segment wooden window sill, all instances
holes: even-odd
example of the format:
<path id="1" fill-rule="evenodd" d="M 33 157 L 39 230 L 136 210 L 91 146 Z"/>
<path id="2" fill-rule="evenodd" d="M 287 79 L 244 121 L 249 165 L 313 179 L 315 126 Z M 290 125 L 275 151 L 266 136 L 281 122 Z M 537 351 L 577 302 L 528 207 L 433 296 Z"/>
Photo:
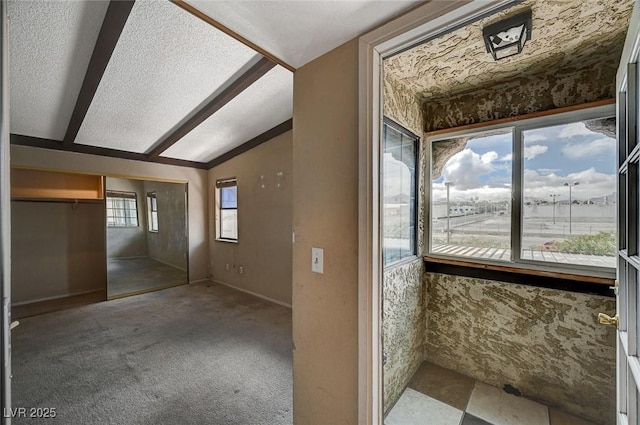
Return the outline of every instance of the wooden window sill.
<path id="1" fill-rule="evenodd" d="M 615 285 L 615 278 L 579 275 L 569 273 L 532 269 L 508 265 L 502 265 L 474 262 L 454 259 L 423 256 L 427 272 L 440 273 L 515 283 L 541 287 L 610 296 L 615 296 L 611 287 Z"/>

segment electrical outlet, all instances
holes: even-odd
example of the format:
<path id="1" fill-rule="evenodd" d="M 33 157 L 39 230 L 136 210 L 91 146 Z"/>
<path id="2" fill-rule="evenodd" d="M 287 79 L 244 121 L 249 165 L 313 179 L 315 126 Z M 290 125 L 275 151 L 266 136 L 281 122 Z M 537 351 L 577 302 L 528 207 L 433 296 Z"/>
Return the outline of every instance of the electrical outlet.
<path id="1" fill-rule="evenodd" d="M 229 271 L 230 269 L 230 264 L 228 263 L 227 262 L 225 267 L 226 271 Z"/>
<path id="2" fill-rule="evenodd" d="M 243 274 L 244 270 L 243 266 L 239 266 L 239 273 L 242 274 Z"/>

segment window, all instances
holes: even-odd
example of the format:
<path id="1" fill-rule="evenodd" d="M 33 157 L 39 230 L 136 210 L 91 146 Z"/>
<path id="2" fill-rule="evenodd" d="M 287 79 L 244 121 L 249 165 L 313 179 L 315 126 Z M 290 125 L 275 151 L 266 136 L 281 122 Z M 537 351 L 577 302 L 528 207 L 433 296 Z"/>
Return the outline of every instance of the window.
<path id="1" fill-rule="evenodd" d="M 511 122 L 505 126 L 491 126 L 482 131 L 454 133 L 446 138 L 429 138 L 431 150 L 430 235 L 430 255 L 461 257 L 489 262 L 511 262 L 523 267 L 542 268 L 561 267 L 577 274 L 609 274 L 616 266 L 616 166 L 615 111 L 611 106 Z"/>
<path id="2" fill-rule="evenodd" d="M 217 216 L 217 239 L 225 241 L 238 241 L 238 216 L 237 179 L 226 179 L 216 181 L 216 195 L 218 213 Z"/>
<path id="3" fill-rule="evenodd" d="M 137 197 L 135 192 L 106 191 L 106 211 L 107 227 L 138 227 L 137 204 Z"/>
<path id="4" fill-rule="evenodd" d="M 382 191 L 383 203 L 383 262 L 385 266 L 416 255 L 416 224 L 417 204 L 416 200 L 417 184 L 416 173 L 418 137 L 386 118 L 383 125 Z"/>
<path id="5" fill-rule="evenodd" d="M 158 217 L 158 212 L 157 197 L 156 192 L 147 192 L 148 225 L 149 232 L 159 232 Z"/>

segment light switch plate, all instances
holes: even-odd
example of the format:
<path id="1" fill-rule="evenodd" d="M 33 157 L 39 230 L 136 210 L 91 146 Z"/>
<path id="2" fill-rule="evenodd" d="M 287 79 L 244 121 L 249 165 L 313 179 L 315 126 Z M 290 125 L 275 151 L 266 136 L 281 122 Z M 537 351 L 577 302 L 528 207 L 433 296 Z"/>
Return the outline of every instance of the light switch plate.
<path id="1" fill-rule="evenodd" d="M 319 248 L 312 248 L 312 261 L 311 268 L 312 272 L 323 274 L 323 249 Z"/>

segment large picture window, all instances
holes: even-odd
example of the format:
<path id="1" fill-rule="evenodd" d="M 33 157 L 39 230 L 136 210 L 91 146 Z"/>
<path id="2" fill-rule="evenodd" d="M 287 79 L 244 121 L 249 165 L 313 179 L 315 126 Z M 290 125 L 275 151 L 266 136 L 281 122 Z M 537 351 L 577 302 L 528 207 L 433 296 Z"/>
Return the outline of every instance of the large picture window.
<path id="1" fill-rule="evenodd" d="M 383 151 L 382 164 L 383 176 L 382 180 L 383 212 L 383 261 L 385 266 L 416 255 L 416 226 L 417 206 L 416 197 L 417 187 L 416 170 L 418 137 L 390 120 L 385 119 L 383 127 Z"/>
<path id="2" fill-rule="evenodd" d="M 443 138 L 429 138 L 431 150 L 430 233 L 430 256 L 461 257 L 484 262 L 512 262 L 524 267 L 545 268 L 564 268 L 579 274 L 608 273 L 616 267 L 616 165 L 615 112 L 611 106 L 511 122 L 507 125 L 488 127 L 480 131 L 458 132 Z"/>
<path id="3" fill-rule="evenodd" d="M 138 227 L 137 202 L 137 197 L 135 192 L 107 191 L 106 194 L 106 217 L 107 227 Z"/>
<path id="4" fill-rule="evenodd" d="M 238 204 L 237 179 L 225 179 L 216 181 L 217 203 L 218 203 L 217 226 L 218 240 L 229 241 L 238 241 Z"/>

